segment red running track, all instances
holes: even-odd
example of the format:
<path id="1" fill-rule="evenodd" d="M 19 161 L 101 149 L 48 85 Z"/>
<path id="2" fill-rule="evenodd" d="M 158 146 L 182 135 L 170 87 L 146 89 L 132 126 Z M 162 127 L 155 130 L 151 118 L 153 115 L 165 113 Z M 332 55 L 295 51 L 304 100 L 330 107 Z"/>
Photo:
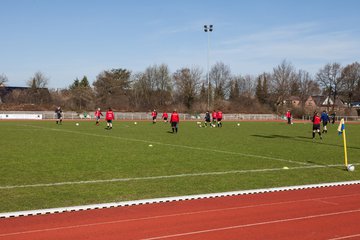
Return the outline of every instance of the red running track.
<path id="1" fill-rule="evenodd" d="M 56 239 L 70 239 L 83 240 L 104 239 L 108 240 L 115 239 L 208 239 L 275 239 L 279 240 L 298 239 L 326 239 L 330 240 L 351 239 L 360 239 L 360 184 L 334 187 L 329 187 L 235 196 L 163 203 L 95 210 L 24 217 L 0 219 L 0 240 L 7 239 L 25 239 L 29 240 Z"/>

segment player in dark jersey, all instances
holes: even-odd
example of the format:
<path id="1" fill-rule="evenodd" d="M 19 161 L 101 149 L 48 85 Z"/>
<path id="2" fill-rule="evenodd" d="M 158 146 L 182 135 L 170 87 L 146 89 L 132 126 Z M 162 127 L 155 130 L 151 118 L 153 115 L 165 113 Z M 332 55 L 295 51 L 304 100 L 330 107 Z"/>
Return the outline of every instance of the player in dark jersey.
<path id="1" fill-rule="evenodd" d="M 205 123 L 205 127 L 207 127 L 209 123 L 209 126 L 211 126 L 211 118 L 210 113 L 208 110 L 205 114 L 204 121 L 205 121 L 204 125 Z"/>
<path id="2" fill-rule="evenodd" d="M 323 129 L 322 133 L 327 133 L 327 123 L 330 122 L 330 119 L 326 111 L 324 110 L 321 115 L 321 120 L 323 124 Z"/>
<path id="3" fill-rule="evenodd" d="M 61 106 L 57 107 L 55 111 L 56 119 L 56 124 L 60 124 L 60 125 L 62 124 L 63 114 L 61 107 L 59 107 Z"/>

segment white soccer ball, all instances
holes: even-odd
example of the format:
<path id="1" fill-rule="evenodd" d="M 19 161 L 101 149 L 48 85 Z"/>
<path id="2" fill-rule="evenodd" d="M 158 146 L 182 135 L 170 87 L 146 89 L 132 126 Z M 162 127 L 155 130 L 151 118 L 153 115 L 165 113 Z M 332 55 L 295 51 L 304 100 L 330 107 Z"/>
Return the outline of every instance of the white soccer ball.
<path id="1" fill-rule="evenodd" d="M 135 126 L 137 123 L 138 122 L 134 122 Z"/>
<path id="2" fill-rule="evenodd" d="M 237 126 L 240 126 L 240 123 L 237 123 Z"/>
<path id="3" fill-rule="evenodd" d="M 79 126 L 79 123 L 76 123 L 76 126 Z"/>
<path id="4" fill-rule="evenodd" d="M 351 164 L 350 163 L 347 167 L 347 170 L 352 172 L 353 171 L 355 170 L 355 166 Z"/>

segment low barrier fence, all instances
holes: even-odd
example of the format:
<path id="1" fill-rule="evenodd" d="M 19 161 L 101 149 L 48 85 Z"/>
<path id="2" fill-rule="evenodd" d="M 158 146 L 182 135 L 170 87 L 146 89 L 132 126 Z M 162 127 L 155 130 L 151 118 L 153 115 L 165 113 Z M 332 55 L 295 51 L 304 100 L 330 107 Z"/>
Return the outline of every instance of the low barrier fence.
<path id="1" fill-rule="evenodd" d="M 55 113 L 51 111 L 6 111 L 0 112 L 0 120 L 13 119 L 27 119 L 32 120 L 36 119 L 39 120 L 43 119 L 47 120 L 56 119 Z M 231 114 L 223 114 L 223 120 L 232 121 L 256 121 L 287 120 L 283 116 L 279 116 L 275 114 L 248 114 L 235 113 Z M 144 120 L 151 120 L 152 118 L 151 113 L 147 112 L 114 112 L 116 120 L 135 120 L 139 121 Z M 93 113 L 89 113 L 85 112 L 81 113 L 73 112 L 63 112 L 63 119 L 76 120 L 90 120 L 95 118 Z M 180 119 L 182 120 L 186 120 L 203 121 L 205 115 L 204 113 L 198 114 L 191 114 L 179 113 Z M 360 121 L 360 116 L 336 116 L 334 121 L 338 121 L 343 118 L 347 121 Z M 302 119 L 297 120 L 311 121 L 311 116 L 303 116 Z M 158 119 L 161 119 L 162 113 L 158 113 Z M 168 113 L 170 118 L 171 113 Z M 102 113 L 105 115 L 105 112 Z"/>
<path id="2" fill-rule="evenodd" d="M 6 112 L 0 112 L 0 119 L 56 119 L 55 113 L 50 111 L 25 111 L 21 112 L 10 111 Z M 282 118 L 274 114 L 242 114 L 223 114 L 223 120 L 235 121 L 248 120 L 279 120 Z M 116 120 L 151 120 L 152 118 L 151 113 L 147 112 L 114 112 Z M 94 113 L 63 112 L 63 119 L 78 120 L 78 119 L 89 120 L 95 118 Z M 191 114 L 179 113 L 180 119 L 183 120 L 187 120 L 202 121 L 206 115 L 204 113 L 200 114 Z M 158 113 L 158 119 L 161 119 L 162 113 Z M 168 113 L 170 118 L 171 113 Z M 102 113 L 105 115 L 105 112 Z"/>

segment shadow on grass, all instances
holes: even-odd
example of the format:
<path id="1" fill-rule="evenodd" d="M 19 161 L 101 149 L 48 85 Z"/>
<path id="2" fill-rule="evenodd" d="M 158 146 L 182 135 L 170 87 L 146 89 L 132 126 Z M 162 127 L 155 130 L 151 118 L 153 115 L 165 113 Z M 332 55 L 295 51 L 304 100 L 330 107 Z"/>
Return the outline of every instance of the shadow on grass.
<path id="1" fill-rule="evenodd" d="M 312 137 L 298 136 L 290 136 L 273 134 L 271 135 L 263 135 L 256 134 L 250 136 L 257 137 L 258 137 L 270 139 L 288 139 L 294 141 L 298 141 L 302 142 L 313 143 Z M 320 140 L 317 138 L 315 143 L 317 143 L 330 146 L 339 147 L 343 148 L 343 145 L 333 144 L 327 143 L 323 141 L 325 140 Z M 360 150 L 360 147 L 347 146 L 348 149 L 353 149 Z M 318 137 L 317 135 L 316 137 Z"/>

